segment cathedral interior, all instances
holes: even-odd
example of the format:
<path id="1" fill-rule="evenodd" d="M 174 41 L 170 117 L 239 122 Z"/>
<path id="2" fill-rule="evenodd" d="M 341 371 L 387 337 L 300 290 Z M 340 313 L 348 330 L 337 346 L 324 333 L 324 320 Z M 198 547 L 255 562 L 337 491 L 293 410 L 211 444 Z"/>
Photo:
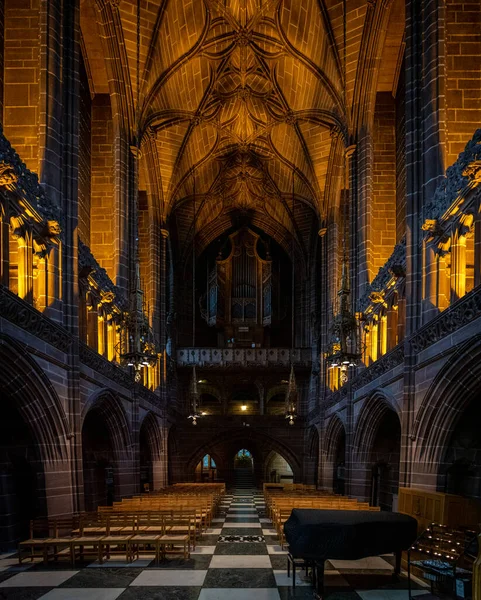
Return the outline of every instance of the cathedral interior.
<path id="1" fill-rule="evenodd" d="M 283 509 L 341 507 L 414 516 L 420 534 L 433 521 L 455 532 L 480 532 L 481 508 L 481 0 L 0 0 L 0 599 L 50 599 L 277 600 L 313 598 L 312 580 L 301 570 L 287 575 Z M 332 562 L 326 569 L 325 597 L 340 600 L 401 600 L 405 592 L 405 556 L 400 581 L 388 584 L 393 560 L 384 557 Z M 481 557 L 465 569 L 470 586 L 427 584 L 420 568 L 411 594 L 481 599 Z M 99 536 L 126 529 L 127 515 L 133 518 L 132 539 L 77 541 L 88 531 Z M 188 522 L 188 554 L 167 536 Z M 159 539 L 135 541 L 146 514 Z M 46 529 L 42 544 L 33 544 L 39 522 Z M 68 543 L 60 532 L 71 518 Z"/>

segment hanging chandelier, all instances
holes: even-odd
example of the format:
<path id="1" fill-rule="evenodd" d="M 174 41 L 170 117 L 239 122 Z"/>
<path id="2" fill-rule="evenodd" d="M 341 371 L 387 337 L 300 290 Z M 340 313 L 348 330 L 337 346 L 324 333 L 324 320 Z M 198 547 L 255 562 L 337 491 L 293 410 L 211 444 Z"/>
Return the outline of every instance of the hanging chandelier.
<path id="1" fill-rule="evenodd" d="M 340 380 L 341 386 L 348 381 L 349 369 L 356 366 L 361 357 L 358 340 L 358 322 L 356 318 L 352 313 L 350 309 L 350 289 L 349 285 L 347 256 L 344 254 L 342 270 L 341 286 L 338 295 L 338 311 L 336 316 L 334 317 L 330 332 L 330 341 L 329 348 L 325 356 L 329 369 L 338 369 L 340 372 Z"/>
<path id="2" fill-rule="evenodd" d="M 134 243 L 134 262 L 130 270 L 129 297 L 128 310 L 124 317 L 121 329 L 121 346 L 120 361 L 123 366 L 133 368 L 136 382 L 140 382 L 142 378 L 142 369 L 147 366 L 153 367 L 157 362 L 158 356 L 153 331 L 149 322 L 149 311 L 145 308 L 144 293 L 141 287 L 140 269 L 138 221 L 139 164 L 141 155 L 140 148 L 140 17 L 140 0 L 137 1 L 137 82 L 136 133 L 135 145 L 130 147 L 134 158 L 135 172 L 135 186 L 133 192 L 134 200 L 132 208 L 133 237 Z"/>
<path id="3" fill-rule="evenodd" d="M 291 307 L 292 311 L 291 332 L 291 367 L 285 403 L 285 419 L 287 419 L 289 425 L 294 426 L 297 416 L 298 393 L 295 375 L 293 362 L 295 342 L 295 256 L 294 252 L 295 218 L 295 200 L 294 177 L 294 169 L 292 175 L 292 212 L 291 216 L 293 225 L 293 231 L 291 243 L 292 275 Z"/>
<path id="4" fill-rule="evenodd" d="M 193 369 L 191 387 L 190 391 L 191 403 L 191 412 L 187 419 L 192 419 L 192 425 L 197 425 L 197 421 L 202 415 L 199 410 L 200 399 L 197 386 L 196 368 L 194 364 Z"/>
<path id="5" fill-rule="evenodd" d="M 288 421 L 288 425 L 294 425 L 297 417 L 297 412 L 298 392 L 296 382 L 295 374 L 293 365 L 291 363 L 291 369 L 289 379 L 288 389 L 286 394 L 286 398 L 285 417 Z"/>

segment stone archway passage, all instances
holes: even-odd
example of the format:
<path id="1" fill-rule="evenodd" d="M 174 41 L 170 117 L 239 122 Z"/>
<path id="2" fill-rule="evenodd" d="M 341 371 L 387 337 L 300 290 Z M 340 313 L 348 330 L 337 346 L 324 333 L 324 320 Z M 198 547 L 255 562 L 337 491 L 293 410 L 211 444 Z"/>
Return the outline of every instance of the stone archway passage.
<path id="1" fill-rule="evenodd" d="M 15 548 L 18 542 L 29 537 L 29 521 L 37 517 L 46 515 L 46 503 L 44 473 L 43 466 L 36 441 L 27 424 L 7 396 L 4 400 L 0 422 L 0 513 L 2 517 L 2 527 L 0 527 L 0 549 L 5 550 Z"/>
<path id="2" fill-rule="evenodd" d="M 82 426 L 82 442 L 85 508 L 88 511 L 94 511 L 99 506 L 111 506 L 114 500 L 116 479 L 115 466 L 115 458 L 110 434 L 106 423 L 96 410 L 92 410 L 87 415 Z"/>
<path id="3" fill-rule="evenodd" d="M 265 465 L 265 481 L 275 483 L 293 483 L 293 472 L 291 467 L 287 461 L 278 453 L 273 451 L 267 458 Z"/>

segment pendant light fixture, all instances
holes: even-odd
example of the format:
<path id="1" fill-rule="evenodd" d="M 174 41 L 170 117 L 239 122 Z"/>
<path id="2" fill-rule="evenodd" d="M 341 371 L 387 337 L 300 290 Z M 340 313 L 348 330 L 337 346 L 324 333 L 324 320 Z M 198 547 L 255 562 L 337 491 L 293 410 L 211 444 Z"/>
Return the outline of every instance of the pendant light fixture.
<path id="1" fill-rule="evenodd" d="M 358 322 L 351 309 L 349 274 L 348 245 L 348 207 L 351 195 L 348 182 L 349 160 L 353 147 L 345 148 L 343 170 L 344 191 L 343 198 L 343 236 L 342 245 L 343 249 L 341 283 L 338 293 L 337 313 L 334 317 L 330 332 L 330 340 L 326 358 L 329 369 L 339 369 L 339 385 L 344 385 L 348 380 L 350 368 L 355 367 L 361 357 L 358 340 Z M 344 104 L 347 111 L 347 94 L 346 43 L 346 16 L 346 0 L 343 0 L 344 65 Z"/>
<path id="2" fill-rule="evenodd" d="M 193 202 L 194 206 L 193 227 L 192 250 L 192 347 L 195 348 L 196 338 L 196 300 L 195 289 L 196 267 L 196 255 L 195 251 L 196 231 L 196 221 L 197 217 L 196 206 L 196 186 L 195 173 L 193 179 Z M 202 415 L 199 410 L 200 399 L 197 386 L 198 382 L 196 372 L 196 365 L 194 364 L 192 372 L 192 379 L 190 393 L 191 412 L 187 419 L 192 419 L 192 425 L 197 425 L 197 421 Z"/>
<path id="3" fill-rule="evenodd" d="M 158 358 L 153 331 L 149 322 L 149 317 L 145 309 L 144 293 L 141 287 L 139 247 L 139 232 L 138 223 L 139 213 L 138 206 L 140 159 L 141 155 L 140 146 L 140 21 L 140 0 L 137 0 L 137 58 L 136 71 L 137 76 L 136 105 L 134 113 L 135 131 L 135 144 L 130 147 L 134 158 L 134 184 L 132 210 L 132 239 L 134 250 L 134 260 L 130 267 L 129 296 L 129 304 L 128 311 L 124 318 L 121 334 L 122 338 L 120 360 L 123 365 L 134 369 L 135 382 L 140 382 L 142 378 L 142 369 L 147 366 L 155 366 Z"/>
<path id="4" fill-rule="evenodd" d="M 293 361 L 294 357 L 295 339 L 295 249 L 294 245 L 295 225 L 295 201 L 294 178 L 294 168 L 292 174 L 292 212 L 291 216 L 292 220 L 292 229 L 293 229 L 291 242 L 292 278 L 291 308 L 292 312 L 291 331 L 291 352 L 290 361 L 291 363 L 288 387 L 286 395 L 285 416 L 289 425 L 293 426 L 297 417 L 298 392 L 297 388 Z"/>

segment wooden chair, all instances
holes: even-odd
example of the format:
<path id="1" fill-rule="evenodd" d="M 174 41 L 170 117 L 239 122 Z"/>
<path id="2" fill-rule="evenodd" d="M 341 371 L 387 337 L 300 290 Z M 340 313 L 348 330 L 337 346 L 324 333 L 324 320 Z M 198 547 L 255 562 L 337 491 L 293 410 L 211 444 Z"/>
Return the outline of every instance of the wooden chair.
<path id="1" fill-rule="evenodd" d="M 108 559 L 113 555 L 123 557 L 125 557 L 126 562 L 131 562 L 131 558 L 129 552 L 129 542 L 134 535 L 136 526 L 134 517 L 130 515 L 116 514 L 110 514 L 107 525 L 107 534 L 101 538 L 99 546 L 99 555 Z"/>
<path id="2" fill-rule="evenodd" d="M 78 537 L 73 538 L 70 544 L 71 565 L 74 566 L 77 559 L 84 561 L 88 556 L 98 560 L 102 565 L 103 561 L 103 555 L 101 555 L 101 541 L 107 532 L 105 518 L 99 519 L 92 518 L 92 515 L 85 514 L 80 517 L 79 533 Z"/>
<path id="3" fill-rule="evenodd" d="M 29 538 L 23 541 L 18 544 L 18 554 L 19 564 L 22 564 L 23 560 L 28 559 L 33 562 L 35 558 L 42 558 L 43 561 L 46 561 L 46 551 L 47 543 L 54 533 L 54 526 L 52 522 L 45 518 L 39 518 L 30 521 L 29 528 Z"/>
<path id="4" fill-rule="evenodd" d="M 160 537 L 160 547 L 161 557 L 164 558 L 169 554 L 173 554 L 177 555 L 182 554 L 184 559 L 190 558 L 190 550 L 191 528 L 192 524 L 191 517 L 180 514 L 175 514 L 170 518 L 167 517 L 165 524 L 165 534 Z"/>
<path id="5" fill-rule="evenodd" d="M 163 519 L 158 515 L 147 513 L 137 516 L 136 530 L 127 542 L 127 550 L 130 563 L 134 558 L 139 559 L 141 550 L 147 553 L 151 553 L 153 549 L 156 564 L 159 564 L 160 552 L 160 548 L 159 541 L 164 530 Z"/>

